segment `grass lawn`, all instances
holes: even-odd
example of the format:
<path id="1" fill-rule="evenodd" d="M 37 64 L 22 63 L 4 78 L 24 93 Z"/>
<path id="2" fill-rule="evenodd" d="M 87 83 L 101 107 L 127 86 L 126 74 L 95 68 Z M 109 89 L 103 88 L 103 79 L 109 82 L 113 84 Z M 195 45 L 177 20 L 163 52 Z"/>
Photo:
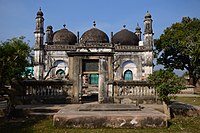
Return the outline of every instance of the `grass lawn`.
<path id="1" fill-rule="evenodd" d="M 57 128 L 52 125 L 52 118 L 35 118 L 31 117 L 33 118 L 27 118 L 21 119 L 23 118 L 18 118 L 14 120 L 5 120 L 1 119 L 0 122 L 0 132 L 3 133 L 30 133 L 134 133 L 145 133 L 149 132 L 154 133 L 170 133 L 168 132 L 175 133 L 180 132 L 180 133 L 184 132 L 184 133 L 188 132 L 192 133 L 192 132 L 196 133 L 199 132 L 200 128 L 200 117 L 185 117 L 175 118 L 169 121 L 169 127 L 167 128 L 143 128 L 123 129 L 114 129 L 110 128 L 94 129 L 83 129 Z"/>
<path id="2" fill-rule="evenodd" d="M 200 97 L 176 97 L 176 99 L 174 100 L 181 102 L 194 105 L 200 105 Z"/>

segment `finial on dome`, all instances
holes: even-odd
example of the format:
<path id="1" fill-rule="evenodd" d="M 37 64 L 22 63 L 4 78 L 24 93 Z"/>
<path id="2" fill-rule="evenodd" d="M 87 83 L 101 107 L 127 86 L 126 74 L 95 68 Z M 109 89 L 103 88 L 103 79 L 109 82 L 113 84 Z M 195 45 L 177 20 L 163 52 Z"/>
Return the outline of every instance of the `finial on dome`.
<path id="1" fill-rule="evenodd" d="M 93 27 L 96 27 L 96 23 L 97 22 L 93 21 Z"/>
<path id="2" fill-rule="evenodd" d="M 66 24 L 64 24 L 63 27 L 66 28 Z"/>
<path id="3" fill-rule="evenodd" d="M 123 25 L 124 30 L 126 27 L 126 25 Z"/>
<path id="4" fill-rule="evenodd" d="M 140 25 L 139 27 L 139 23 L 137 23 L 136 30 L 141 30 Z"/>
<path id="5" fill-rule="evenodd" d="M 151 18 L 151 15 L 149 11 L 147 9 L 147 12 L 145 16 L 145 18 Z"/>
<path id="6" fill-rule="evenodd" d="M 43 16 L 43 11 L 42 13 L 41 7 L 40 7 L 37 13 L 38 16 Z"/>

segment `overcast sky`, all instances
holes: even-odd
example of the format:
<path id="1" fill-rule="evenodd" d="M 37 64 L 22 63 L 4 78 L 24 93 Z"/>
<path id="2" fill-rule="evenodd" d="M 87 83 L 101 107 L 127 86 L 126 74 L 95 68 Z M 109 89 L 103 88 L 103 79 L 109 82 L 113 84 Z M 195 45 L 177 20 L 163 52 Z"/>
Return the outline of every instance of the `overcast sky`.
<path id="1" fill-rule="evenodd" d="M 29 43 L 31 47 L 35 44 L 34 40 L 35 20 L 36 14 L 40 7 L 44 13 L 45 23 L 45 32 L 48 25 L 52 25 L 54 31 L 58 30 L 63 28 L 63 24 L 66 24 L 68 29 L 76 34 L 78 30 L 81 34 L 92 27 L 92 22 L 96 20 L 97 27 L 105 32 L 110 36 L 111 31 L 115 33 L 122 29 L 124 24 L 130 30 L 134 31 L 138 22 L 143 31 L 143 24 L 144 16 L 148 10 L 151 13 L 153 21 L 154 38 L 158 38 L 163 32 L 163 30 L 170 26 L 174 23 L 181 21 L 182 17 L 187 16 L 200 18 L 200 0 L 0 0 L 0 41 L 4 41 L 14 37 L 25 36 Z"/>

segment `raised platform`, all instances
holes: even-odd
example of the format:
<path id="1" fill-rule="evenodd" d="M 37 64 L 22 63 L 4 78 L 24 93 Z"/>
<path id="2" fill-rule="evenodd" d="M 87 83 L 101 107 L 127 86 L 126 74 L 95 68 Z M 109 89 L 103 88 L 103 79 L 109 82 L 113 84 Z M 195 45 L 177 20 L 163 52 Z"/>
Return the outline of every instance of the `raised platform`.
<path id="1" fill-rule="evenodd" d="M 142 109 L 138 106 L 133 105 L 113 104 L 82 104 L 84 105 L 80 105 L 78 109 L 80 111 L 139 111 Z"/>
<path id="2" fill-rule="evenodd" d="M 128 105 L 118 104 L 74 104 L 72 105 L 68 105 L 63 108 L 57 113 L 53 116 L 53 122 L 54 126 L 62 127 L 79 128 L 87 128 L 108 127 L 117 128 L 124 127 L 128 128 L 141 127 L 166 127 L 167 125 L 167 116 L 164 114 L 160 112 L 150 108 L 144 108 L 142 109 L 137 106 L 129 104 Z"/>

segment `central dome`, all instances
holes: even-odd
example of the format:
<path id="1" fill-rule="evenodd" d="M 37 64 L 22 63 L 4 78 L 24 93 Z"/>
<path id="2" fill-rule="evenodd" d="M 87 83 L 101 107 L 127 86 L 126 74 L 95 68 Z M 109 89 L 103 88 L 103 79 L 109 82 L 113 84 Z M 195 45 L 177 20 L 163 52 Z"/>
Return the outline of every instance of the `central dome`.
<path id="1" fill-rule="evenodd" d="M 122 45 L 133 45 L 138 46 L 139 44 L 139 39 L 136 34 L 126 29 L 122 29 L 122 30 L 116 33 L 113 37 L 113 42 L 117 44 L 118 43 L 120 43 Z"/>
<path id="2" fill-rule="evenodd" d="M 100 30 L 95 27 L 92 28 L 84 33 L 82 36 L 80 40 L 81 43 L 91 43 L 89 42 L 93 43 L 91 42 L 100 43 L 109 43 L 109 39 L 107 35 L 107 34 Z"/>
<path id="3" fill-rule="evenodd" d="M 54 33 L 53 40 L 54 44 L 62 44 L 75 45 L 73 44 L 77 43 L 77 38 L 75 34 L 65 28 L 64 28 L 60 30 L 59 30 Z"/>

